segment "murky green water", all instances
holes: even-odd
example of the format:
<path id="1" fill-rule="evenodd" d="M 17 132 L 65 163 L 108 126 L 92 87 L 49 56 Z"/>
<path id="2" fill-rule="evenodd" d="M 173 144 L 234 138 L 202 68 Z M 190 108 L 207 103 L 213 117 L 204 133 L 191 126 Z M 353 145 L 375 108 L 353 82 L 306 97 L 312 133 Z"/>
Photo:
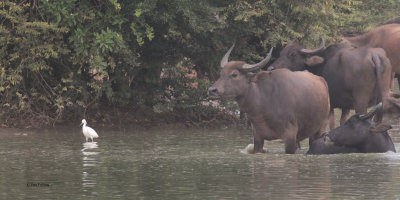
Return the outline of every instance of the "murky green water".
<path id="1" fill-rule="evenodd" d="M 94 143 L 84 143 L 84 139 L 79 129 L 67 131 L 27 134 L 21 133 L 0 135 L 0 199 L 109 199 L 113 198 L 128 199 L 400 199 L 400 153 L 331 155 L 323 156 L 304 155 L 308 145 L 303 141 L 303 151 L 294 155 L 284 155 L 283 144 L 278 142 L 267 142 L 268 153 L 254 155 L 244 154 L 239 151 L 252 141 L 251 133 L 247 131 L 228 130 L 218 131 L 191 130 L 155 131 L 106 132 L 96 128 L 100 136 Z M 400 134 L 392 133 L 397 148 L 399 150 Z"/>

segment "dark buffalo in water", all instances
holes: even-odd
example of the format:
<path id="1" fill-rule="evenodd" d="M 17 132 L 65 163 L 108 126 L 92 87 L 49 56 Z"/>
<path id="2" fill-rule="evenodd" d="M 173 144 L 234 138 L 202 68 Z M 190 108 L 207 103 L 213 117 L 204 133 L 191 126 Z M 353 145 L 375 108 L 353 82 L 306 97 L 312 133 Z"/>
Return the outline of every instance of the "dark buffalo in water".
<path id="1" fill-rule="evenodd" d="M 324 137 L 322 137 L 320 138 L 315 140 L 309 143 L 309 149 L 307 153 L 308 154 L 331 154 L 350 153 L 361 153 L 361 151 L 356 148 L 348 147 L 344 146 L 330 145 L 325 144 L 325 140 Z"/>
<path id="2" fill-rule="evenodd" d="M 254 128 L 254 153 L 261 153 L 263 150 L 264 140 L 268 140 L 283 139 L 285 146 L 285 152 L 292 154 L 296 152 L 296 144 L 300 141 L 307 138 L 315 139 L 320 137 L 321 133 L 325 130 L 329 114 L 329 97 L 327 85 L 325 81 L 322 77 L 316 76 L 308 72 L 293 72 L 286 69 L 282 69 L 271 71 L 266 71 L 255 73 L 262 67 L 266 65 L 271 57 L 272 49 L 264 60 L 259 63 L 251 65 L 241 61 L 227 61 L 233 47 L 226 53 L 221 62 L 222 69 L 218 80 L 208 89 L 209 95 L 227 98 L 233 98 L 238 103 L 240 110 L 246 113 Z"/>
<path id="3" fill-rule="evenodd" d="M 324 135 L 325 143 L 328 146 L 340 146 L 348 148 L 354 148 L 363 153 L 380 153 L 390 151 L 396 152 L 395 148 L 390 136 L 387 132 L 387 130 L 391 129 L 391 126 L 380 123 L 377 124 L 371 120 L 373 116 L 382 105 L 381 103 L 375 106 L 373 110 L 366 114 L 358 114 L 354 115 L 343 125 L 331 131 Z"/>
<path id="4" fill-rule="evenodd" d="M 325 45 L 324 40 L 320 48 L 313 50 L 308 50 L 294 43 L 289 44 L 280 52 L 280 56 L 269 68 L 279 69 L 280 68 L 287 68 L 293 71 L 298 71 L 307 70 L 317 75 L 324 77 L 328 85 L 330 98 L 331 107 L 330 128 L 334 129 L 335 123 L 333 108 L 342 108 L 342 116 L 339 124 L 344 124 L 350 109 L 354 109 L 359 114 L 367 112 L 367 108 L 374 105 L 378 102 L 383 101 L 385 110 L 388 110 L 393 104 L 398 108 L 400 108 L 396 102 L 390 95 L 391 65 L 383 49 L 364 47 L 356 48 L 346 43 L 341 43 L 329 45 L 326 49 Z M 381 122 L 382 116 L 381 111 L 376 120 Z"/>

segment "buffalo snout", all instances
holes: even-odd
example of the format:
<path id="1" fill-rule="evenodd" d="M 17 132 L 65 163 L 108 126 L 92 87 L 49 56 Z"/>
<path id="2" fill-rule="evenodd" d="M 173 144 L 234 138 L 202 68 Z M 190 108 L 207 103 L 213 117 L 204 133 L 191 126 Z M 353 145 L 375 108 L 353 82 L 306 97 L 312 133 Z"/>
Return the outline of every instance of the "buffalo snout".
<path id="1" fill-rule="evenodd" d="M 216 87 L 212 86 L 208 89 L 208 95 L 213 96 L 217 96 L 218 94 L 218 89 Z"/>

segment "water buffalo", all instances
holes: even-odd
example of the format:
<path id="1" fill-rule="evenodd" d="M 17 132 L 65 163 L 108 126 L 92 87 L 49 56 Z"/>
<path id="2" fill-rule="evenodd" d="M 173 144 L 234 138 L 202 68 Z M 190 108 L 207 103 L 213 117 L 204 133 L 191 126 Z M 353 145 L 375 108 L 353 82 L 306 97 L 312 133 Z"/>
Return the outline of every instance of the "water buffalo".
<path id="1" fill-rule="evenodd" d="M 333 145 L 329 144 L 330 145 L 325 144 L 325 139 L 326 138 L 322 137 L 321 138 L 311 141 L 309 145 L 309 149 L 307 153 L 308 154 L 330 154 L 349 153 L 361 153 L 361 151 L 356 148 L 350 147 Z"/>
<path id="2" fill-rule="evenodd" d="M 254 128 L 253 134 L 254 138 L 254 153 L 261 153 L 263 150 L 264 140 L 283 139 L 285 146 L 285 153 L 296 153 L 296 144 L 300 141 L 309 137 L 312 139 L 318 138 L 325 129 L 328 121 L 329 111 L 329 97 L 327 85 L 325 81 L 322 77 L 316 76 L 308 72 L 293 72 L 286 69 L 282 69 L 271 71 L 266 71 L 255 73 L 262 67 L 266 65 L 271 57 L 272 49 L 264 60 L 259 63 L 251 65 L 241 61 L 228 61 L 233 45 L 221 61 L 221 70 L 219 79 L 208 89 L 209 95 L 235 99 L 238 104 L 241 111 L 246 112 Z"/>
<path id="3" fill-rule="evenodd" d="M 380 123 L 376 125 L 371 119 L 382 105 L 382 102 L 376 106 L 369 113 L 365 114 L 358 114 L 354 115 L 343 125 L 331 131 L 324 135 L 325 143 L 328 146 L 342 146 L 348 148 L 354 148 L 363 153 L 378 153 L 390 151 L 396 152 L 394 145 L 387 131 L 387 130 L 391 129 L 391 126 Z"/>
<path id="4" fill-rule="evenodd" d="M 361 35 L 350 37 L 344 37 L 343 40 L 349 42 L 353 45 L 357 47 L 364 47 L 383 48 L 385 51 L 391 63 L 393 72 L 400 75 L 400 24 L 398 24 L 400 21 L 397 17 L 396 19 L 391 20 L 380 26 L 368 32 Z M 399 83 L 400 86 L 400 79 L 398 79 Z"/>
<path id="5" fill-rule="evenodd" d="M 330 128 L 335 128 L 334 108 L 342 108 L 342 116 L 339 124 L 344 124 L 350 109 L 354 109 L 359 114 L 367 112 L 367 108 L 374 105 L 383 99 L 384 105 L 384 109 L 388 110 L 393 103 L 397 106 L 396 102 L 390 95 L 391 65 L 383 49 L 364 47 L 356 48 L 349 44 L 344 42 L 330 45 L 324 49 L 325 44 L 324 40 L 320 48 L 313 50 L 305 49 L 298 45 L 293 43 L 289 44 L 280 52 L 280 56 L 269 68 L 279 69 L 280 68 L 287 68 L 293 71 L 307 70 L 317 75 L 324 77 L 328 85 L 331 105 Z M 377 117 L 377 121 L 381 121 L 382 116 L 381 111 Z"/>

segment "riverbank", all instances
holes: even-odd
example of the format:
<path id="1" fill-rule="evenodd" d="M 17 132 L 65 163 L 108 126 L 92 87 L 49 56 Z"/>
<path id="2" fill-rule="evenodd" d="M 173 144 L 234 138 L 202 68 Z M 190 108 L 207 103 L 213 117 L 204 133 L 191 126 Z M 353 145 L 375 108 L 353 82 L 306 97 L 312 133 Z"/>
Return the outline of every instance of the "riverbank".
<path id="1" fill-rule="evenodd" d="M 235 114 L 231 114 L 220 109 L 209 106 L 200 106 L 196 108 L 176 110 L 169 112 L 158 113 L 149 108 L 106 107 L 101 107 L 101 109 L 93 109 L 89 110 L 84 114 L 72 113 L 66 113 L 64 118 L 56 121 L 55 123 L 48 123 L 46 124 L 38 120 L 36 121 L 31 118 L 23 118 L 10 116 L 1 123 L 1 128 L 9 129 L 12 132 L 22 132 L 18 130 L 53 129 L 63 129 L 65 128 L 79 126 L 83 117 L 88 121 L 88 125 L 94 127 L 100 127 L 104 129 L 117 130 L 132 129 L 136 130 L 159 129 L 196 128 L 224 129 L 234 127 L 245 127 L 246 120 Z"/>

